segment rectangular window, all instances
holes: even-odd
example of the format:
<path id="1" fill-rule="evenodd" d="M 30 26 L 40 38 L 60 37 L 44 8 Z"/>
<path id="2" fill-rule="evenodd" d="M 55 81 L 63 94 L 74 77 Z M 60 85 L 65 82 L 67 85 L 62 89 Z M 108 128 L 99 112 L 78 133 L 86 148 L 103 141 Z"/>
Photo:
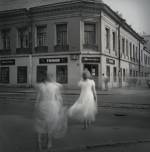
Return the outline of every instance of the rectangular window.
<path id="1" fill-rule="evenodd" d="M 138 47 L 136 47 L 136 60 L 137 62 L 139 58 L 138 57 Z"/>
<path id="2" fill-rule="evenodd" d="M 17 69 L 17 82 L 20 83 L 27 83 L 27 67 L 25 66 L 18 66 Z"/>
<path id="3" fill-rule="evenodd" d="M 123 69 L 123 81 L 125 81 L 125 69 Z"/>
<path id="4" fill-rule="evenodd" d="M 108 78 L 108 79 L 110 83 L 110 66 L 106 66 L 106 74 Z"/>
<path id="5" fill-rule="evenodd" d="M 132 61 L 132 43 L 130 43 L 130 58 Z"/>
<path id="6" fill-rule="evenodd" d="M 143 62 L 143 50 L 141 50 L 141 62 Z"/>
<path id="7" fill-rule="evenodd" d="M 133 70 L 133 77 L 135 77 L 135 70 Z"/>
<path id="8" fill-rule="evenodd" d="M 60 83 L 67 83 L 68 81 L 68 72 L 67 65 L 57 65 L 56 68 L 56 81 Z"/>
<path id="9" fill-rule="evenodd" d="M 136 78 L 138 75 L 138 71 L 136 71 Z"/>
<path id="10" fill-rule="evenodd" d="M 56 41 L 57 45 L 59 45 L 63 46 L 67 45 L 67 24 L 57 24 L 56 27 L 56 37 L 57 37 Z"/>
<path id="11" fill-rule="evenodd" d="M 113 74 L 114 82 L 118 81 L 117 80 L 117 68 L 115 66 L 113 69 Z"/>
<path id="12" fill-rule="evenodd" d="M 84 26 L 84 43 L 88 45 L 95 45 L 96 43 L 96 27 L 95 23 L 85 23 Z"/>
<path id="13" fill-rule="evenodd" d="M 132 69 L 130 69 L 130 77 L 132 77 Z"/>
<path id="14" fill-rule="evenodd" d="M 106 34 L 106 49 L 110 49 L 110 29 L 109 28 L 105 28 Z"/>
<path id="15" fill-rule="evenodd" d="M 129 57 L 128 46 L 128 40 L 126 40 L 126 56 Z"/>
<path id="16" fill-rule="evenodd" d="M 9 83 L 9 67 L 0 67 L 0 83 Z"/>
<path id="17" fill-rule="evenodd" d="M 116 32 L 111 33 L 113 34 L 113 50 L 116 51 Z"/>
<path id="18" fill-rule="evenodd" d="M 133 43 L 133 61 L 135 61 L 135 45 Z"/>
<path id="19" fill-rule="evenodd" d="M 37 66 L 37 82 L 40 83 L 38 82 L 42 82 L 46 79 L 47 73 L 47 66 Z"/>
<path id="20" fill-rule="evenodd" d="M 126 39 L 122 38 L 122 53 L 125 54 L 125 40 Z"/>
<path id="21" fill-rule="evenodd" d="M 84 68 L 88 69 L 88 70 L 91 74 L 93 77 L 98 77 L 98 65 L 96 64 L 84 64 Z"/>
<path id="22" fill-rule="evenodd" d="M 47 30 L 46 26 L 37 26 L 37 47 L 46 46 L 46 36 L 47 38 L 46 30 Z"/>
<path id="23" fill-rule="evenodd" d="M 10 49 L 10 30 L 3 30 L 1 31 L 2 37 L 2 48 L 5 49 Z"/>
<path id="24" fill-rule="evenodd" d="M 22 29 L 18 29 L 18 48 L 29 48 L 29 36 L 28 32 L 26 28 L 20 28 Z"/>

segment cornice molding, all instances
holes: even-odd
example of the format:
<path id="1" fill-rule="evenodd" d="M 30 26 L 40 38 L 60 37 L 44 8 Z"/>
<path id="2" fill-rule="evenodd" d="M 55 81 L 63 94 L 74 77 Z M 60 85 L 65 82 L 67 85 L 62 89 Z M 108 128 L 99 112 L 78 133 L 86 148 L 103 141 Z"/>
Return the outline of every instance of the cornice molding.
<path id="1" fill-rule="evenodd" d="M 5 11 L 1 11 L 0 14 L 0 18 L 4 18 L 16 16 L 26 15 L 31 17 L 31 18 L 37 15 L 37 16 L 42 13 L 44 15 L 52 15 L 65 14 L 73 12 L 80 12 L 81 14 L 85 12 L 87 13 L 91 13 L 100 14 L 101 9 L 103 11 L 109 16 L 113 19 L 122 27 L 136 38 L 140 41 L 144 40 L 143 39 L 140 35 L 133 30 L 132 27 L 129 26 L 124 19 L 123 19 L 107 5 L 101 2 L 99 2 L 92 0 L 71 0 L 73 1 L 69 1 L 57 3 L 46 5 L 34 7 L 31 7 L 28 11 L 26 8 L 13 10 Z"/>
<path id="2" fill-rule="evenodd" d="M 10 10 L 4 11 L 0 11 L 0 19 L 3 18 L 7 18 L 17 16 L 28 15 L 28 10 L 25 8 L 21 9 Z"/>

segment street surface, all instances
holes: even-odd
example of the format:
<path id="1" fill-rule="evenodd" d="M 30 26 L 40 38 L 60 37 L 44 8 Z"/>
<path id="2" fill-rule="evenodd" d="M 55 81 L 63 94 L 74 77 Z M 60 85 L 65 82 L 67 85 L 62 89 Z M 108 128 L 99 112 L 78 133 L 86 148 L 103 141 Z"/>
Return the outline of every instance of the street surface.
<path id="1" fill-rule="evenodd" d="M 94 123 L 86 130 L 82 129 L 82 124 L 76 121 L 72 120 L 68 120 L 68 130 L 66 135 L 64 138 L 55 140 L 53 142 L 53 151 L 56 152 L 134 152 L 150 152 L 150 90 L 145 88 L 141 89 L 116 89 L 109 91 L 97 91 L 98 95 L 98 106 L 99 112 Z M 36 94 L 33 89 L 23 88 L 17 89 L 19 88 L 1 88 L 0 91 L 0 152 L 37 152 L 36 143 L 36 134 L 34 128 L 34 106 Z M 75 101 L 79 95 L 79 90 L 63 90 L 63 97 L 65 105 L 69 108 Z"/>

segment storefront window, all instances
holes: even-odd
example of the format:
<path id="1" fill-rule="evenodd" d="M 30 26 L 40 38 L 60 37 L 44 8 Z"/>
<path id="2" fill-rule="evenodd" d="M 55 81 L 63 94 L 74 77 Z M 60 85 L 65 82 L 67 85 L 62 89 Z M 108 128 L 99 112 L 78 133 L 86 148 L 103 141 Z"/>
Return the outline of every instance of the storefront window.
<path id="1" fill-rule="evenodd" d="M 130 69 L 130 77 L 132 77 L 132 69 Z"/>
<path id="2" fill-rule="evenodd" d="M 123 69 L 123 81 L 125 81 L 125 69 Z"/>
<path id="3" fill-rule="evenodd" d="M 68 72 L 67 65 L 57 65 L 56 68 L 56 81 L 60 83 L 67 83 L 68 81 Z"/>
<path id="4" fill-rule="evenodd" d="M 114 82 L 118 81 L 117 80 L 117 68 L 115 66 L 113 69 L 113 74 Z"/>
<path id="5" fill-rule="evenodd" d="M 9 83 L 9 67 L 0 67 L 0 83 Z"/>
<path id="6" fill-rule="evenodd" d="M 47 73 L 47 66 L 37 66 L 37 82 L 42 82 L 46 79 Z"/>
<path id="7" fill-rule="evenodd" d="M 84 67 L 84 69 L 87 68 L 89 72 L 90 72 L 93 77 L 98 77 L 98 65 L 96 64 L 85 64 Z"/>
<path id="8" fill-rule="evenodd" d="M 19 66 L 17 69 L 17 82 L 20 83 L 27 83 L 27 67 L 25 66 Z"/>
<path id="9" fill-rule="evenodd" d="M 108 79 L 110 83 L 110 66 L 106 66 L 106 74 L 108 78 Z"/>

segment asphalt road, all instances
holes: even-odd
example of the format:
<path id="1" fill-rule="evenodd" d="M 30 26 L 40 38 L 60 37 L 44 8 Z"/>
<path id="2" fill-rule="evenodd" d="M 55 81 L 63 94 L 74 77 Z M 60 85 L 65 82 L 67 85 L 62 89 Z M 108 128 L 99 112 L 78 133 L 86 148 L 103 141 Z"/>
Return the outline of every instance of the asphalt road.
<path id="1" fill-rule="evenodd" d="M 87 147 L 80 151 L 99 152 L 134 152 L 132 151 L 141 152 L 149 152 L 150 150 L 150 90 L 139 90 L 125 90 L 109 94 L 101 95 L 103 94 L 98 95 L 99 112 L 96 118 L 96 122 L 92 125 L 96 128 L 89 130 L 82 135 L 88 136 L 89 132 L 93 133 L 93 136 L 97 134 L 96 130 L 97 128 L 98 132 L 100 127 L 100 135 L 104 136 L 100 138 L 93 138 L 96 146 Z M 9 90 L 9 92 L 0 92 L 0 152 L 35 152 L 36 150 L 35 134 L 33 126 L 33 116 L 35 97 L 35 93 L 29 93 L 17 92 Z M 78 94 L 64 94 L 63 97 L 65 105 L 69 108 L 74 102 L 78 98 Z M 82 127 L 80 123 L 72 120 L 69 120 L 69 129 L 72 134 L 71 135 L 75 132 L 76 128 Z M 68 144 L 70 139 L 62 139 L 54 142 L 54 149 L 60 148 Z M 80 141 L 74 139 L 74 143 L 69 142 L 73 147 L 77 147 L 80 143 Z M 88 143 L 90 144 L 89 139 L 85 138 L 83 142 L 84 145 Z M 101 145 L 96 145 L 98 141 Z M 112 134 L 111 130 L 116 132 Z M 77 151 L 73 149 L 69 151 Z M 104 144 L 107 143 L 113 143 L 111 144 Z M 83 132 L 81 129 L 81 134 Z"/>

